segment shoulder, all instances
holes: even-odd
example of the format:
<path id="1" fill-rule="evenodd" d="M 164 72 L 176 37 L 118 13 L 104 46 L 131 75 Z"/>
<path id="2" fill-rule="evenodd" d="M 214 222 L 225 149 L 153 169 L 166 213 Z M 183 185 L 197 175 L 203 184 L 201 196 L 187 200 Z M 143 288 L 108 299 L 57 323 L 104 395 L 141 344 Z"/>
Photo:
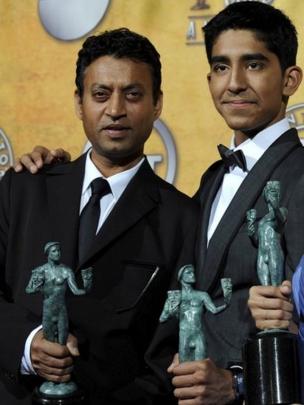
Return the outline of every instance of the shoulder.
<path id="1" fill-rule="evenodd" d="M 196 214 L 199 210 L 199 206 L 196 201 L 195 201 L 190 197 L 178 189 L 173 185 L 158 177 L 157 182 L 162 203 L 172 204 L 172 208 L 176 210 L 183 210 L 190 211 Z"/>

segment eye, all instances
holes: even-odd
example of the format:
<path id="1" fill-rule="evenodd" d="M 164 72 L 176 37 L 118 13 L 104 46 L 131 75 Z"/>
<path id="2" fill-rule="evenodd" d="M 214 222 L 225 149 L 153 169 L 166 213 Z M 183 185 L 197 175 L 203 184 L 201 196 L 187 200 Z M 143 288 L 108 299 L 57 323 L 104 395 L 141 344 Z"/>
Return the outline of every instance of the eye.
<path id="1" fill-rule="evenodd" d="M 251 70 L 259 70 L 263 69 L 264 65 L 264 63 L 255 61 L 251 61 L 253 62 L 248 63 L 248 69 Z"/>
<path id="2" fill-rule="evenodd" d="M 94 100 L 95 98 L 98 102 L 99 101 L 103 102 L 107 100 L 109 96 L 109 93 L 107 91 L 103 90 L 96 90 L 98 91 L 94 91 L 93 94 Z"/>
<path id="3" fill-rule="evenodd" d="M 126 98 L 131 101 L 135 101 L 139 100 L 142 96 L 142 93 L 136 90 L 131 90 L 133 91 L 128 91 L 126 94 Z"/>
<path id="4" fill-rule="evenodd" d="M 224 64 L 216 64 L 212 67 L 212 71 L 216 73 L 224 73 L 228 70 L 228 66 Z"/>

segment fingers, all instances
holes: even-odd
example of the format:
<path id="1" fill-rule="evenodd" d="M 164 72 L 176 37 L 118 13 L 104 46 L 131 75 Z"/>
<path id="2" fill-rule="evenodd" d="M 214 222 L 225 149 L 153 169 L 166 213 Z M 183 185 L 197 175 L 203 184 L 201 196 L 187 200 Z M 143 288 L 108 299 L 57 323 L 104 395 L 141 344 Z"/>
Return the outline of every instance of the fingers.
<path id="1" fill-rule="evenodd" d="M 33 174 L 37 173 L 39 169 L 43 166 L 43 162 L 40 156 L 41 155 L 37 155 L 34 151 L 30 154 L 25 154 L 21 156 L 21 157 L 17 159 L 14 168 L 15 172 L 19 172 L 25 169 L 29 171 Z"/>
<path id="2" fill-rule="evenodd" d="M 57 382 L 65 382 L 70 380 L 73 366 L 73 358 L 67 346 L 52 342 L 47 341 L 43 336 L 43 332 L 41 329 L 33 338 L 31 346 L 31 359 L 33 367 L 38 375 L 50 381 Z M 69 340 L 73 342 L 73 339 Z M 75 342 L 73 344 L 77 346 Z"/>
<path id="3" fill-rule="evenodd" d="M 190 405 L 203 404 L 201 405 L 215 404 L 219 405 L 228 403 L 234 399 L 234 396 L 231 372 L 219 368 L 209 359 L 205 360 L 181 363 L 173 368 L 173 376 L 172 383 L 175 388 L 174 393 L 179 405 Z"/>
<path id="4" fill-rule="evenodd" d="M 255 286 L 250 289 L 249 294 L 248 306 L 255 321 L 257 328 L 261 329 L 278 328 L 288 328 L 292 318 L 293 306 L 289 299 L 291 292 L 291 283 L 288 281 L 284 281 L 281 286 L 277 287 L 269 286 Z"/>
<path id="5" fill-rule="evenodd" d="M 67 162 L 71 160 L 71 156 L 70 153 L 61 148 L 56 148 L 58 149 L 51 150 L 50 153 L 55 160 L 56 158 L 56 161 L 65 162 Z"/>
<path id="6" fill-rule="evenodd" d="M 43 166 L 45 164 L 50 164 L 56 162 L 66 162 L 71 160 L 71 156 L 68 152 L 61 148 L 56 149 L 51 151 L 47 148 L 43 146 L 35 146 L 32 152 L 23 155 L 19 158 L 17 158 L 14 167 L 15 172 L 19 172 L 25 169 L 29 171 L 33 174 L 37 173 Z"/>

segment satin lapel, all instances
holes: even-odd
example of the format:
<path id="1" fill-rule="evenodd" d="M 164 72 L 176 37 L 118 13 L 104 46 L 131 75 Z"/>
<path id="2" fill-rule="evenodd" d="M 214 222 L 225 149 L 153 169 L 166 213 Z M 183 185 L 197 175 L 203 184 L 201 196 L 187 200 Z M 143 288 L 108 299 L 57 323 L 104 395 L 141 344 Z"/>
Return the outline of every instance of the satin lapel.
<path id="1" fill-rule="evenodd" d="M 158 185 L 157 184 L 155 175 L 152 170 L 147 161 L 144 161 L 142 165 L 131 181 L 101 228 L 101 229 L 97 235 L 91 250 L 83 263 L 79 263 L 80 267 L 84 265 L 87 260 L 106 247 L 114 240 L 131 227 L 156 206 L 159 199 Z"/>
<path id="2" fill-rule="evenodd" d="M 50 240 L 57 240 L 61 242 L 62 254 L 62 262 L 75 268 L 77 264 L 78 257 L 78 237 L 79 207 L 83 180 L 85 160 L 85 154 L 74 162 L 67 164 L 52 167 L 47 173 L 47 200 L 49 204 L 48 209 L 50 228 Z"/>
<path id="3" fill-rule="evenodd" d="M 256 201 L 261 194 L 266 183 L 270 178 L 272 173 L 285 157 L 289 154 L 296 148 L 300 146 L 300 142 L 295 129 L 291 129 L 284 134 L 275 142 L 271 145 L 258 162 L 249 173 L 237 192 L 222 218 L 209 243 L 202 276 L 202 289 L 207 290 L 212 289 L 213 283 L 221 276 L 220 272 L 222 263 L 224 262 L 226 253 L 232 241 L 246 217 L 246 211 L 254 207 Z"/>
<path id="4" fill-rule="evenodd" d="M 198 288 L 200 288 L 202 277 L 202 272 L 207 252 L 207 236 L 210 214 L 213 202 L 217 192 L 221 184 L 225 171 L 225 167 L 221 162 L 216 162 L 216 166 L 213 168 L 208 170 L 211 172 L 207 174 L 208 178 L 206 178 L 202 186 L 199 198 L 200 198 L 200 218 L 199 227 L 197 235 L 196 248 L 196 256 L 197 280 L 197 284 Z"/>

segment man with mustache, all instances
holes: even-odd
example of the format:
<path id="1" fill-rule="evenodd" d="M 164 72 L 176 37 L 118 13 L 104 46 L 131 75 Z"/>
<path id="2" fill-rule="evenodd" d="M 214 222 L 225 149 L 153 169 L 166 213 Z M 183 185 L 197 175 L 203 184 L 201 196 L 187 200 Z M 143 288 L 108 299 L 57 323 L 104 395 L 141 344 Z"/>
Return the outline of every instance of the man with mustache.
<path id="1" fill-rule="evenodd" d="M 78 54 L 76 73 L 76 90 L 74 96 L 77 116 L 82 120 L 85 133 L 92 146 L 90 151 L 73 162 L 44 167 L 38 174 L 7 172 L 0 184 L 0 251 L 1 279 L 0 322 L 2 326 L 0 337 L 0 393 L 1 403 L 8 405 L 31 404 L 31 387 L 40 385 L 38 377 L 54 382 L 69 381 L 73 371 L 73 379 L 85 393 L 88 405 L 105 404 L 113 405 L 128 404 L 169 404 L 174 399 L 167 389 L 170 384 L 166 369 L 174 352 L 153 360 L 148 352 L 168 290 L 180 267 L 192 262 L 197 215 L 197 204 L 154 174 L 144 155 L 144 146 L 162 109 L 161 66 L 158 52 L 148 39 L 123 27 L 87 38 Z M 26 294 L 25 289 L 31 277 L 31 270 L 44 262 L 43 247 L 52 240 L 58 241 L 62 249 L 62 263 L 75 270 L 76 284 L 81 286 L 80 269 L 93 267 L 92 289 L 84 296 L 68 296 L 66 305 L 70 323 L 70 334 L 66 345 L 46 341 L 40 326 L 42 305 L 40 296 Z M 149 370 L 149 366 L 165 377 L 164 386 Z"/>

